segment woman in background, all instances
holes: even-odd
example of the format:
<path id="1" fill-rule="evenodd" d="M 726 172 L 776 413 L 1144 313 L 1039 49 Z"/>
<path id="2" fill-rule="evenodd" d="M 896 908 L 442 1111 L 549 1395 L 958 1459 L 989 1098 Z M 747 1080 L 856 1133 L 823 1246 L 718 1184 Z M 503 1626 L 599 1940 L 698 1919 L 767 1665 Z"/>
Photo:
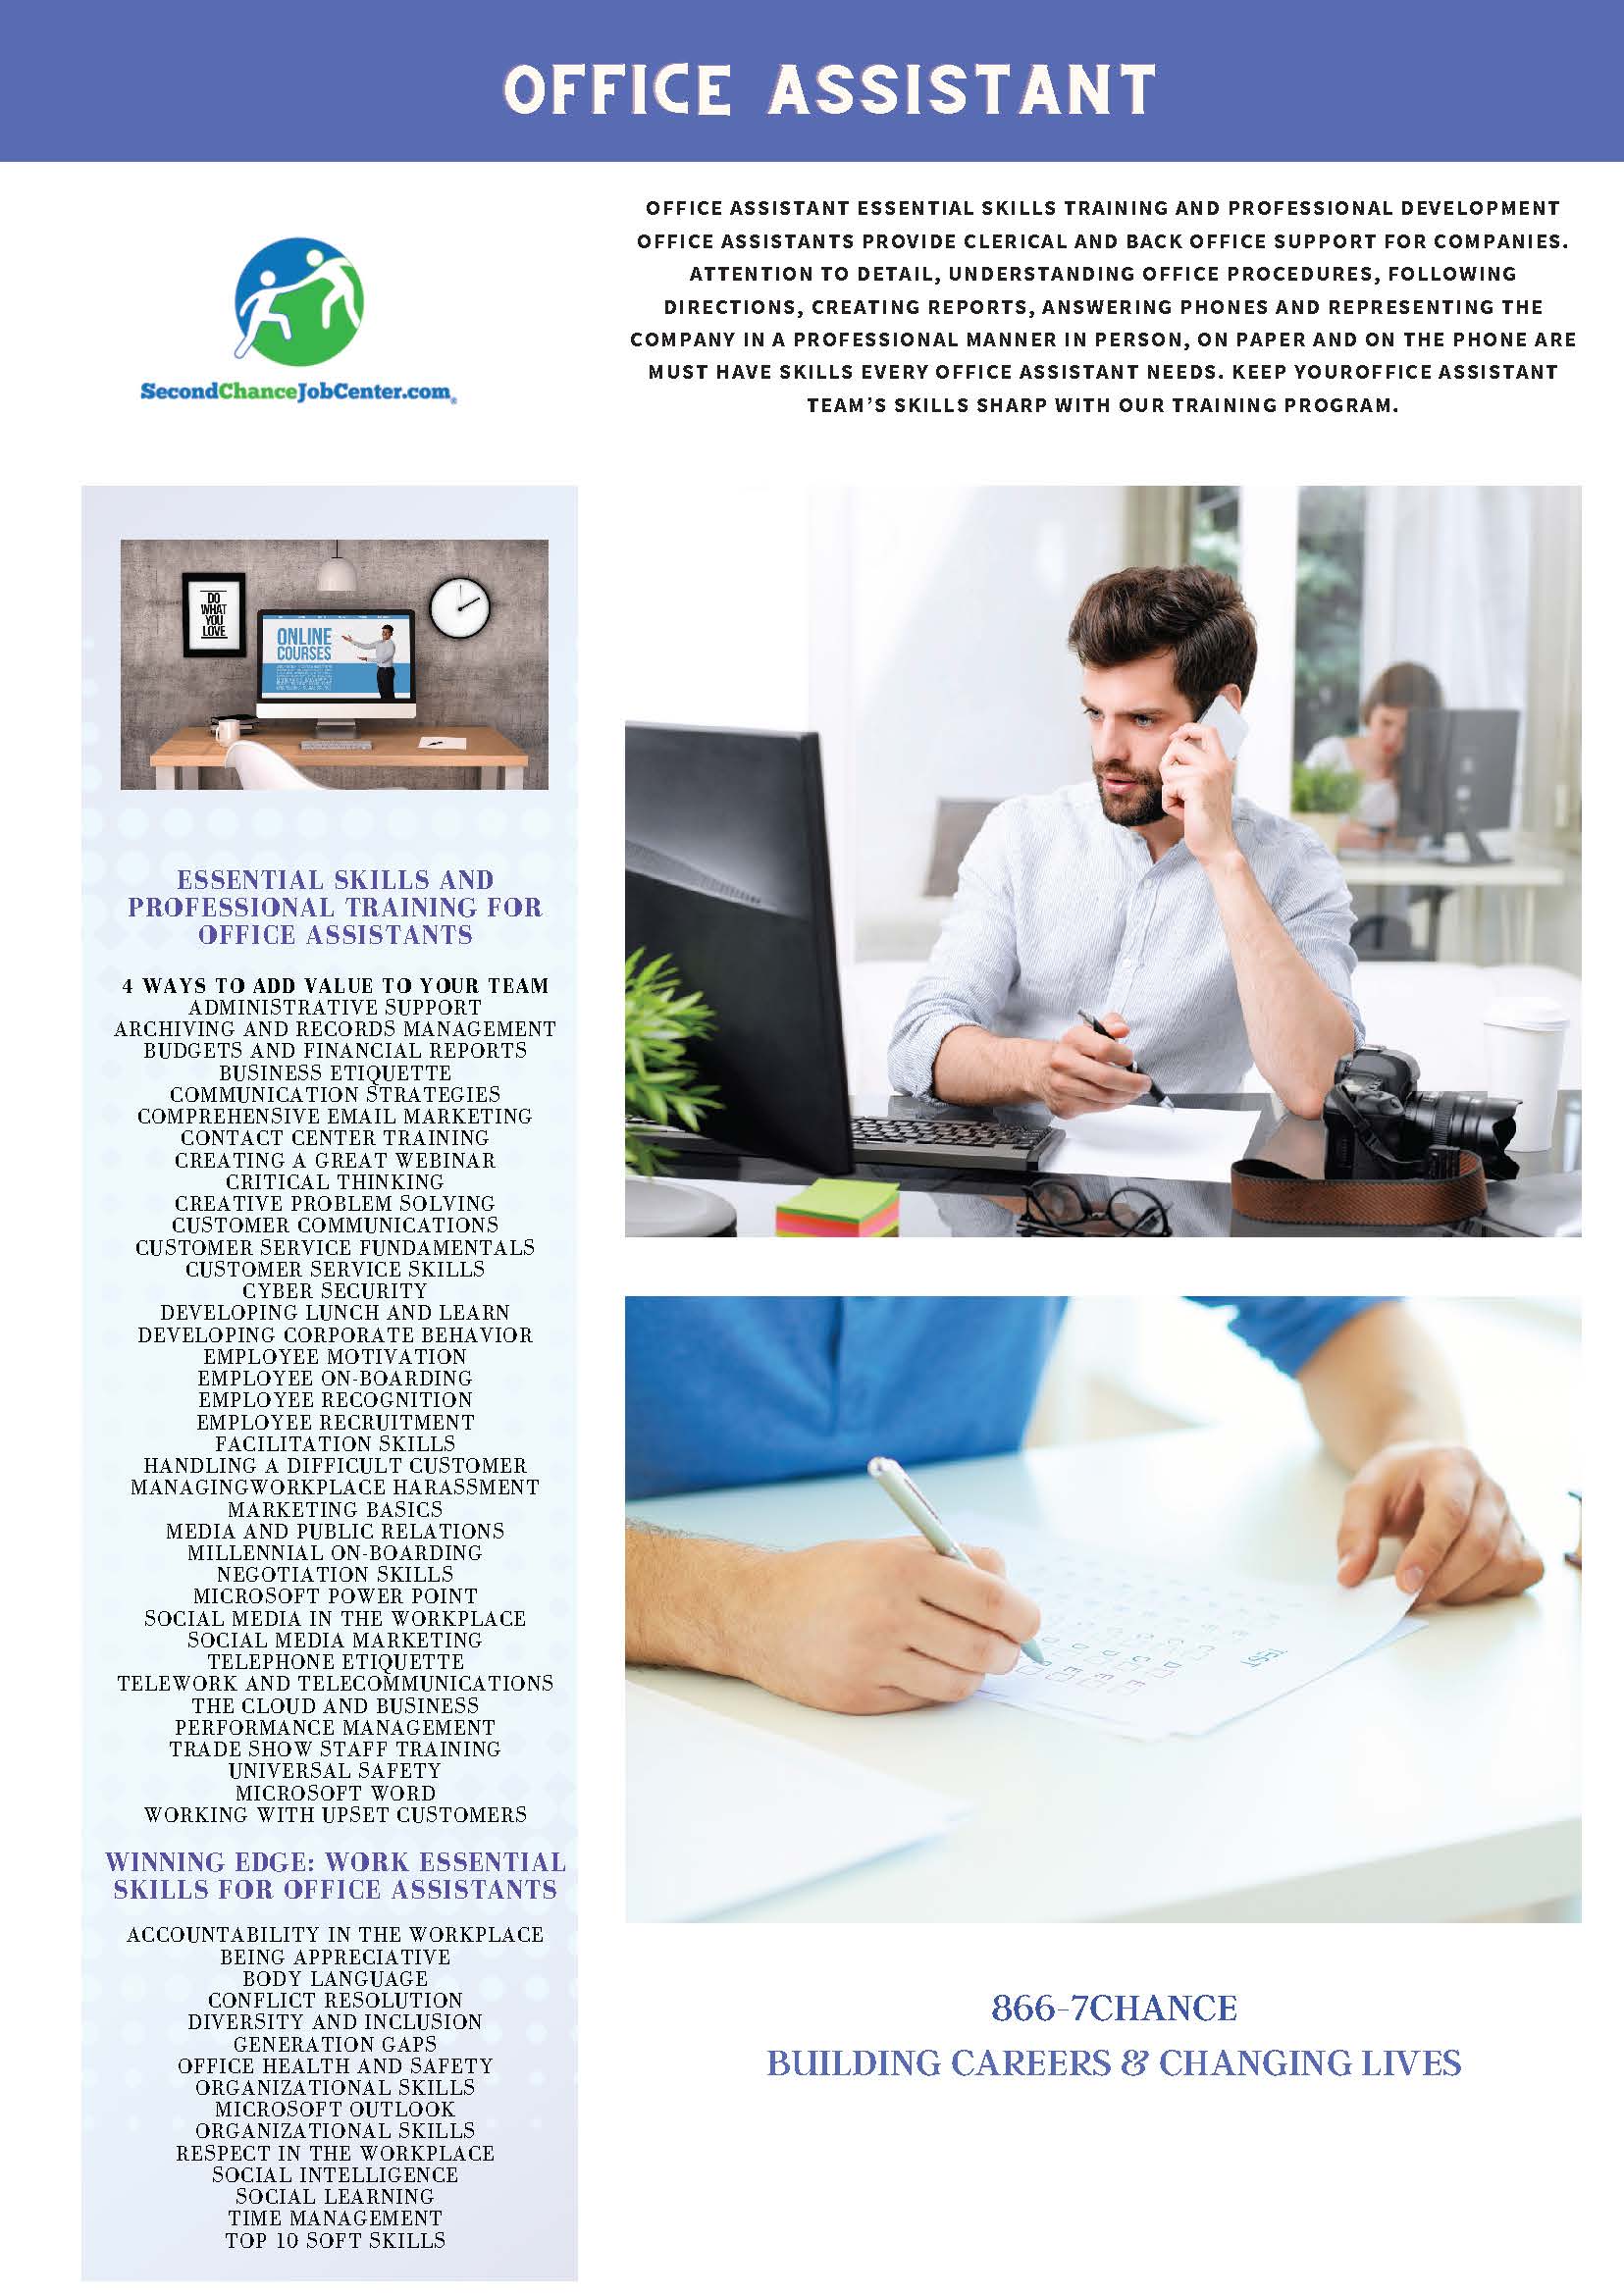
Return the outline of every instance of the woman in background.
<path id="1" fill-rule="evenodd" d="M 1435 674 L 1417 662 L 1391 664 L 1373 680 L 1361 706 L 1362 733 L 1350 736 L 1328 736 L 1314 746 L 1306 761 L 1309 766 L 1329 766 L 1357 773 L 1364 789 L 1357 809 L 1339 832 L 1338 847 L 1349 850 L 1378 849 L 1386 845 L 1399 818 L 1398 771 L 1411 708 L 1442 708 L 1442 690 Z"/>

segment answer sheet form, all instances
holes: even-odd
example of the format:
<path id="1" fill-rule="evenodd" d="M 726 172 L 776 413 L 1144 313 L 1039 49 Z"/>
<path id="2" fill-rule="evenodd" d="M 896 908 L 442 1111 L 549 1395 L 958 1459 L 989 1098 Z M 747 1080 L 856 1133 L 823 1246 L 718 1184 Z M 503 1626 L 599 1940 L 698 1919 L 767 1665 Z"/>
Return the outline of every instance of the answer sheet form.
<path id="1" fill-rule="evenodd" d="M 1310 1683 L 1398 1635 L 1419 1630 L 1426 1622 L 1410 1615 L 1410 1600 L 1389 1577 L 1367 1581 L 1356 1589 L 1308 1587 L 1223 1571 L 1197 1573 L 1165 1567 L 1111 1546 L 1069 1540 L 1004 1519 L 966 1516 L 954 1524 L 960 1540 L 993 1544 L 1004 1553 L 1011 1579 L 1040 1605 L 1043 1665 L 1022 1656 L 1013 1674 L 988 1678 L 981 1694 L 1067 1721 L 1088 1723 L 1140 1739 L 1203 1734 Z"/>

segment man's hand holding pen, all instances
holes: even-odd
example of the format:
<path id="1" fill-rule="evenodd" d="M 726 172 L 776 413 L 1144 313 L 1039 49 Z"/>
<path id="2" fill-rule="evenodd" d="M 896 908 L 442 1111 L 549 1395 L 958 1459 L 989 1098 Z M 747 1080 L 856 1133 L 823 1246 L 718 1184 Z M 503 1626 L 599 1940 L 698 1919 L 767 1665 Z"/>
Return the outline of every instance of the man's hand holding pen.
<path id="1" fill-rule="evenodd" d="M 1128 1106 L 1151 1090 L 1151 1079 L 1134 1069 L 1132 1053 L 1126 1042 L 1129 1026 L 1120 1014 L 1108 1013 L 1095 1023 L 1082 1018 L 1053 1043 L 1040 1047 L 1033 1091 L 1053 1115 L 1063 1119 Z"/>
<path id="2" fill-rule="evenodd" d="M 1143 1097 L 1157 1104 L 1172 1105 L 1152 1079 L 1138 1069 L 1127 1042 L 1128 1022 L 1115 1011 L 1098 1017 L 1079 1010 L 1076 1023 L 1051 1044 L 1041 1047 L 1031 1097 L 1040 1098 L 1052 1114 L 1062 1119 L 1124 1107 Z"/>

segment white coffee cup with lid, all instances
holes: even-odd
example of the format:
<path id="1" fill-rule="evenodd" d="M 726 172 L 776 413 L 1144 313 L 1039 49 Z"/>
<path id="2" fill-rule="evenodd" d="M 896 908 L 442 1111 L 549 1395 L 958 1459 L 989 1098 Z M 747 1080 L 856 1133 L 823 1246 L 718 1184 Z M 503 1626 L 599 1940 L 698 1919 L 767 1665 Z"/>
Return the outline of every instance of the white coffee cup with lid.
<path id="1" fill-rule="evenodd" d="M 1551 999 L 1535 996 L 1512 996 L 1496 1000 L 1483 1016 L 1488 1067 L 1488 1091 L 1495 1097 L 1519 1101 L 1516 1127 L 1509 1149 L 1512 1156 L 1550 1147 L 1568 1020 L 1564 1008 Z"/>

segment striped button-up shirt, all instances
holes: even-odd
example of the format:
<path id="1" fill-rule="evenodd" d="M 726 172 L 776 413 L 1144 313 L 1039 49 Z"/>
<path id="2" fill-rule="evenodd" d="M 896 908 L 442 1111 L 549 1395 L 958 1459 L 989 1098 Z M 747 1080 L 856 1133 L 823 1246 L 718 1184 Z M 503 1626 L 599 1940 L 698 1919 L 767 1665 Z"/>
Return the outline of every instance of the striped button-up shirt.
<path id="1" fill-rule="evenodd" d="M 1140 833 L 1106 821 L 1092 781 L 1002 804 L 991 813 L 964 859 L 957 892 L 926 968 L 917 981 L 892 1036 L 888 1068 L 896 1091 L 929 1095 L 938 1048 L 951 1029 L 968 1023 L 1007 1036 L 1052 1040 L 1075 1023 L 1078 1012 L 1120 1012 L 1129 1024 L 1129 1046 L 1140 1067 L 1172 1094 L 1237 1090 L 1252 1060 L 1229 946 L 1204 869 L 1181 839 L 1156 862 Z M 1266 898 L 1305 961 L 1346 1008 L 1362 1043 L 1362 1022 L 1351 996 L 1353 909 L 1347 885 L 1333 855 L 1312 831 L 1238 798 L 1232 803 L 1235 836 Z"/>

